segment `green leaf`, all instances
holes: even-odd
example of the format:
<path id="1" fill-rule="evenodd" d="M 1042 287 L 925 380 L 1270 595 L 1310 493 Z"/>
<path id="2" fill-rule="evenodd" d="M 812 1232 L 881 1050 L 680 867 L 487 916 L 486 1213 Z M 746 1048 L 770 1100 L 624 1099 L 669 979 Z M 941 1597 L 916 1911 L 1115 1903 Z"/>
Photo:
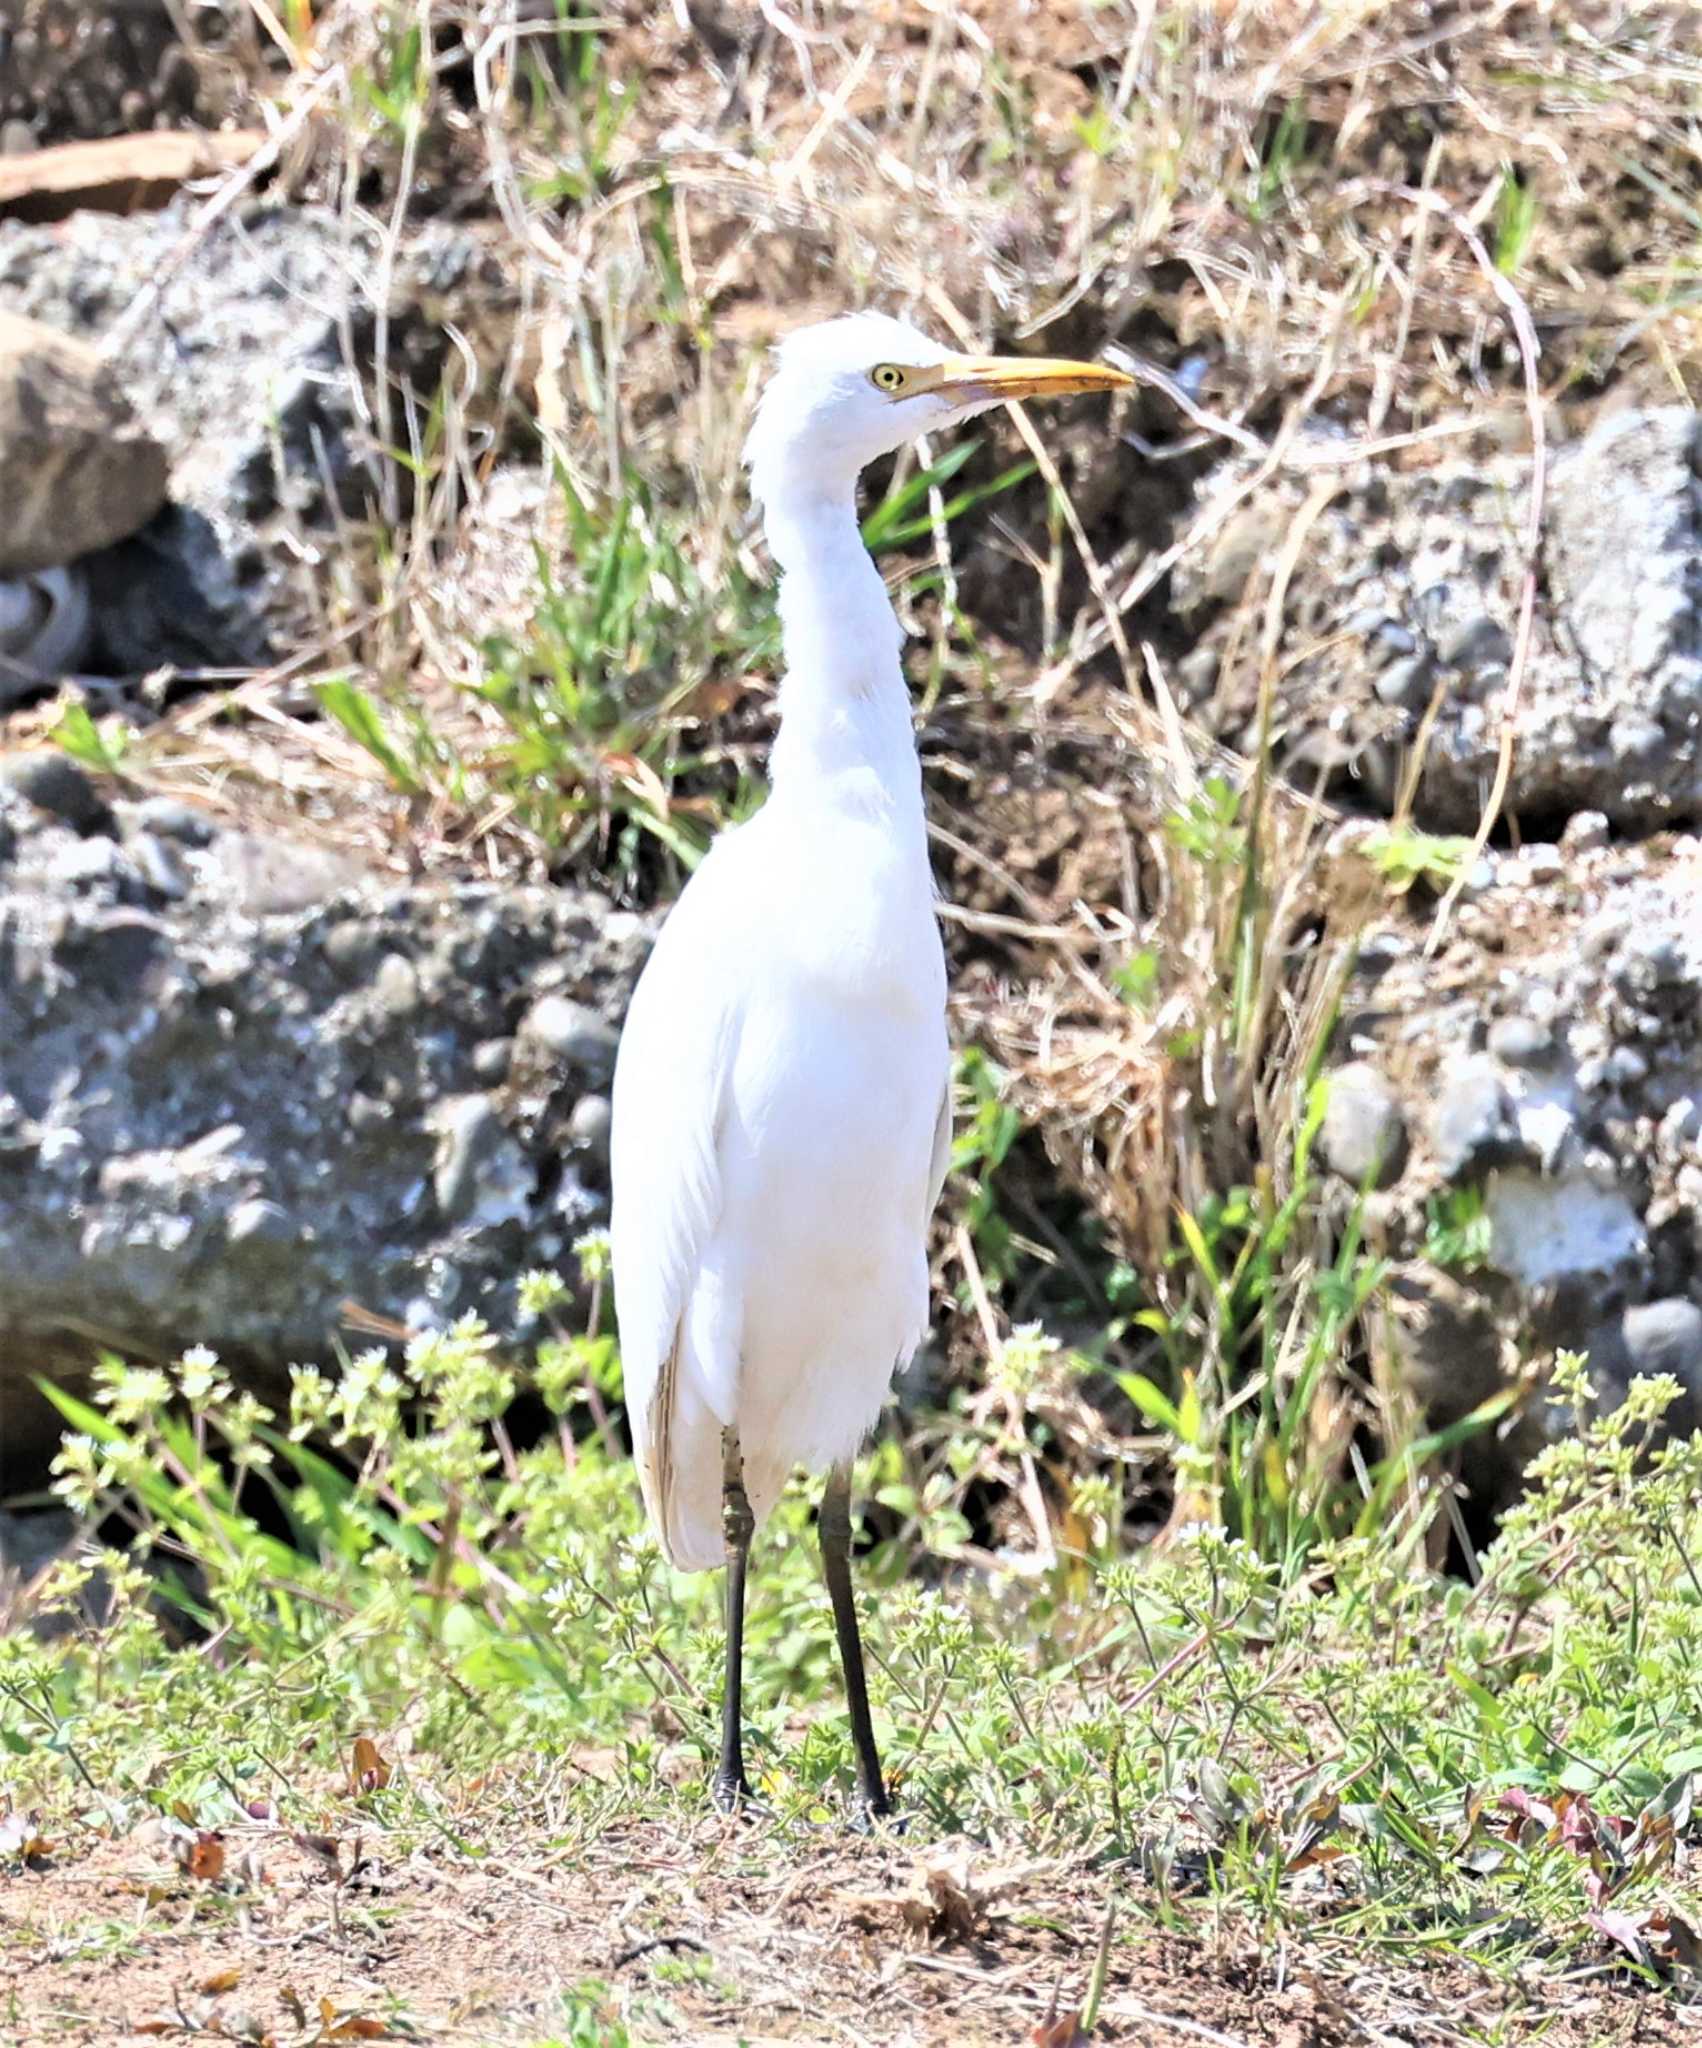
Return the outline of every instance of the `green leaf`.
<path id="1" fill-rule="evenodd" d="M 346 678 L 332 678 L 314 686 L 314 694 L 322 710 L 382 765 L 398 787 L 409 794 L 418 793 L 422 786 L 418 775 L 397 749 L 388 732 L 379 709 L 371 695 Z"/>
<path id="2" fill-rule="evenodd" d="M 66 708 L 50 735 L 68 755 L 98 772 L 119 773 L 129 742 L 128 732 L 120 719 L 110 719 L 104 734 L 84 704 L 72 704 Z"/>
<path id="3" fill-rule="evenodd" d="M 1133 1371 L 1114 1374 L 1117 1385 L 1145 1418 L 1179 1439 L 1183 1436 L 1182 1418 L 1175 1404 L 1145 1375 Z"/>
<path id="4" fill-rule="evenodd" d="M 1501 1703 L 1483 1684 L 1451 1662 L 1445 1666 L 1447 1674 L 1476 1708 L 1482 1719 L 1492 1727 L 1498 1729 L 1504 1726 L 1505 1716 Z"/>
<path id="5" fill-rule="evenodd" d="M 1011 466 L 986 484 L 970 487 L 943 502 L 938 518 L 946 525 L 973 507 L 1006 491 L 1035 473 L 1036 465 L 1032 460 L 1025 460 Z M 896 545 L 928 535 L 934 530 L 935 518 L 931 511 L 902 521 L 884 536 L 883 545 Z"/>
<path id="6" fill-rule="evenodd" d="M 862 537 L 866 546 L 873 550 L 892 543 L 896 537 L 895 531 L 919 502 L 925 502 L 929 490 L 950 480 L 966 465 L 980 445 L 979 439 L 972 437 L 956 445 L 934 464 L 914 473 L 894 489 L 867 515 L 862 525 Z M 923 521 L 924 531 L 930 522 Z"/>

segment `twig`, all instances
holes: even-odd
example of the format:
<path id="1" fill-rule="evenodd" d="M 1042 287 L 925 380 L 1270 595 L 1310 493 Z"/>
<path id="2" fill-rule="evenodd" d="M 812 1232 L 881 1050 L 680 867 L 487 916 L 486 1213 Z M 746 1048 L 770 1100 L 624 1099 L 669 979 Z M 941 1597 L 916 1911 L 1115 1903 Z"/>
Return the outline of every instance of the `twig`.
<path id="1" fill-rule="evenodd" d="M 1122 1712 L 1126 1715 L 1142 1704 L 1165 1683 L 1206 1648 L 1211 1638 L 1211 1630 L 1207 1628 L 1201 1630 L 1170 1657 L 1129 1700 L 1123 1703 Z"/>
<path id="2" fill-rule="evenodd" d="M 706 1955 L 710 1953 L 706 1945 L 690 1937 L 673 1934 L 665 1934 L 635 1943 L 614 1957 L 610 1968 L 618 1970 L 656 1950 L 689 1951 Z"/>

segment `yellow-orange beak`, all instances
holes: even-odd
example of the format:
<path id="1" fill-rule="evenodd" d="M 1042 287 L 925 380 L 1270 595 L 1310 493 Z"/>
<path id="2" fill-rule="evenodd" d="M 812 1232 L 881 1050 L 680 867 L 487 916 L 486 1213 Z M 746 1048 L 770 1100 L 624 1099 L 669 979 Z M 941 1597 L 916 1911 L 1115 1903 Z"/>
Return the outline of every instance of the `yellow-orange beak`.
<path id="1" fill-rule="evenodd" d="M 980 357 L 954 355 L 927 373 L 926 389 L 931 389 L 955 404 L 1018 400 L 1133 388 L 1135 380 L 1124 372 L 1104 364 L 1064 359 L 1016 357 Z"/>

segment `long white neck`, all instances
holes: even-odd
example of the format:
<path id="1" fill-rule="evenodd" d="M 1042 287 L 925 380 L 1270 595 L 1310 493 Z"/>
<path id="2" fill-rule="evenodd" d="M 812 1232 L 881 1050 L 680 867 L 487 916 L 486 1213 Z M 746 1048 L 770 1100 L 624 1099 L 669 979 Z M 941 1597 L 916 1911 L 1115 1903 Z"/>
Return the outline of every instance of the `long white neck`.
<path id="1" fill-rule="evenodd" d="M 785 669 L 781 690 L 781 726 L 773 749 L 771 771 L 776 795 L 833 796 L 847 803 L 890 810 L 922 828 L 920 772 L 901 660 L 903 635 L 878 572 L 860 537 L 852 484 L 775 492 L 764 506 L 768 541 L 782 574 L 778 600 Z"/>

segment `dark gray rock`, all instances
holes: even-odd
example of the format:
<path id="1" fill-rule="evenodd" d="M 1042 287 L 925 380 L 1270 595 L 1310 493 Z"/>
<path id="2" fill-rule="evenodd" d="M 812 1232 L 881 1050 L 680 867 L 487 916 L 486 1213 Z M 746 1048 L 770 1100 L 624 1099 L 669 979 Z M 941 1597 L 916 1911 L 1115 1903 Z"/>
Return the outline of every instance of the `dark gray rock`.
<path id="1" fill-rule="evenodd" d="M 67 755 L 54 746 L 0 756 L 0 783 L 39 809 L 63 821 L 79 833 L 106 832 L 114 828 L 113 815 L 89 774 Z"/>
<path id="2" fill-rule="evenodd" d="M 1683 1297 L 1664 1299 L 1627 1308 L 1621 1322 L 1621 1335 L 1630 1372 L 1643 1375 L 1670 1374 L 1695 1397 L 1702 1396 L 1702 1307 Z"/>
<path id="3" fill-rule="evenodd" d="M 1370 1176 L 1374 1187 L 1386 1188 L 1398 1180 L 1405 1165 L 1408 1147 L 1405 1117 L 1396 1093 L 1378 1069 L 1366 1063 L 1353 1063 L 1337 1069 L 1329 1076 L 1329 1091 L 1320 1137 L 1324 1156 L 1338 1176 L 1358 1187 Z"/>
<path id="4" fill-rule="evenodd" d="M 210 817 L 173 839 L 187 892 L 134 906 L 124 844 L 81 837 L 0 782 L 0 832 L 11 844 L 0 879 L 0 1484 L 39 1484 L 53 1420 L 27 1383 L 36 1370 L 74 1380 L 100 1345 L 134 1357 L 170 1356 L 197 1340 L 211 1344 L 239 1374 L 275 1393 L 291 1360 L 331 1358 L 345 1300 L 410 1323 L 477 1309 L 506 1325 L 521 1272 L 569 1262 L 573 1240 L 605 1217 L 606 1173 L 590 1142 L 606 1116 L 607 1055 L 648 940 L 647 927 L 550 888 L 409 889 L 278 841 L 254 846 Z M 525 1089 L 491 1097 L 474 1058 L 543 1013 Z M 116 863 L 71 891 L 56 864 L 77 848 L 103 848 Z M 332 939 L 353 929 L 371 940 L 353 975 Z M 255 875 L 294 876 L 296 887 L 256 892 Z"/>
<path id="5" fill-rule="evenodd" d="M 94 641 L 87 660 L 97 673 L 137 676 L 157 667 L 245 666 L 262 661 L 313 618 L 316 543 L 333 535 L 338 515 L 405 514 L 406 474 L 380 451 L 386 417 L 391 445 L 406 445 L 402 388 L 428 412 L 451 348 L 451 325 L 494 362 L 510 334 L 518 293 L 488 243 L 472 229 L 434 224 L 407 235 L 391 276 L 382 378 L 376 364 L 378 223 L 300 205 L 250 197 L 207 228 L 194 225 L 199 201 L 186 194 L 161 210 L 124 216 L 85 211 L 49 228 L 0 220 L 0 303 L 110 351 L 109 371 L 172 460 L 171 502 L 133 536 L 87 558 Z"/>
<path id="6" fill-rule="evenodd" d="M 1702 816 L 1702 423 L 1693 409 L 1673 406 L 1606 415 L 1584 439 L 1556 448 L 1548 477 L 1540 587 L 1520 690 L 1505 816 L 1522 821 L 1586 811 L 1642 833 Z M 1454 833 L 1474 830 L 1497 768 L 1525 563 L 1523 528 L 1533 478 L 1528 452 L 1505 452 L 1357 480 L 1315 523 L 1295 589 L 1296 617 L 1321 607 L 1314 644 L 1284 671 L 1278 727 L 1283 758 L 1308 786 L 1337 759 L 1336 785 L 1361 805 L 1391 801 L 1355 767 L 1382 738 L 1410 747 L 1429 698 L 1428 649 L 1448 684 L 1427 741 L 1413 816 L 1422 827 Z M 1258 721 L 1256 677 L 1235 677 L 1220 707 L 1219 736 L 1251 751 Z M 1304 486 L 1297 477 L 1276 482 L 1235 515 L 1234 531 L 1268 532 L 1297 504 Z M 1370 617 L 1391 619 L 1415 645 L 1384 662 L 1362 634 Z M 1179 603 L 1200 605 L 1214 590 L 1210 572 L 1178 564 Z M 1239 458 L 1201 483 L 1212 499 L 1246 479 Z M 1207 626 L 1210 643 L 1227 645 L 1230 621 Z"/>

